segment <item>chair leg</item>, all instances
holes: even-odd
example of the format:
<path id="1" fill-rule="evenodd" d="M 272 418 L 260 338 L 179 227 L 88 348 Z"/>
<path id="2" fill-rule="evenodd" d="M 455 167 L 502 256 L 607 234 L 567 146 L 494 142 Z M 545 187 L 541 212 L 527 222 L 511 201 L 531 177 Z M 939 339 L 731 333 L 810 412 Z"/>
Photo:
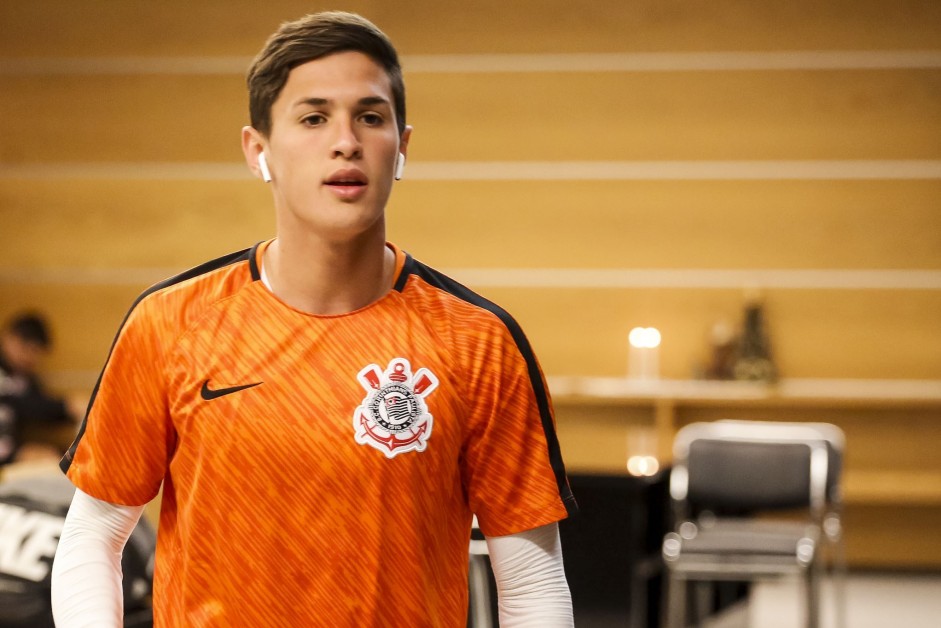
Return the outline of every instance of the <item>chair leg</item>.
<path id="1" fill-rule="evenodd" d="M 847 624 L 847 604 L 846 589 L 847 567 L 845 553 L 845 545 L 841 535 L 834 540 L 834 550 L 835 554 L 833 563 L 832 576 L 832 581 L 834 593 L 835 617 L 835 624 L 836 628 L 846 628 Z"/>
<path id="2" fill-rule="evenodd" d="M 695 594 L 693 600 L 693 619 L 697 628 L 702 628 L 704 618 L 709 617 L 713 610 L 713 600 L 712 598 L 713 588 L 711 583 L 707 581 L 697 581 L 695 584 Z"/>
<path id="3" fill-rule="evenodd" d="M 468 628 L 491 628 L 494 624 L 491 609 L 490 589 L 487 556 L 471 555 L 469 563 L 469 588 L 470 586 Z"/>
<path id="4" fill-rule="evenodd" d="M 632 575 L 630 586 L 630 597 L 629 624 L 630 628 L 645 628 L 647 624 L 648 585 L 645 577 L 636 573 Z"/>
<path id="5" fill-rule="evenodd" d="M 663 624 L 664 628 L 684 628 L 686 623 L 687 587 L 687 581 L 677 577 L 671 573 L 668 577 L 666 582 L 667 592 L 666 599 L 666 607 L 663 614 L 664 618 Z"/>
<path id="6" fill-rule="evenodd" d="M 819 561 L 814 561 L 805 571 L 806 602 L 805 606 L 806 616 L 806 624 L 807 628 L 818 628 L 820 615 L 820 588 Z"/>

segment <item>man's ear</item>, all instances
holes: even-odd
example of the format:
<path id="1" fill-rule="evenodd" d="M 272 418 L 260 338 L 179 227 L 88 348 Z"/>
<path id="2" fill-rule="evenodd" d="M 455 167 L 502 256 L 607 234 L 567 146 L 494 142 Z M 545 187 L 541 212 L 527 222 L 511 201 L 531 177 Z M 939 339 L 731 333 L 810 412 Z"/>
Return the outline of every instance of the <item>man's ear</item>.
<path id="1" fill-rule="evenodd" d="M 413 126 L 407 125 L 406 126 L 402 133 L 400 138 L 399 151 L 403 155 L 407 156 L 407 152 L 409 141 L 413 130 Z"/>
<path id="2" fill-rule="evenodd" d="M 242 149 L 247 164 L 252 173 L 256 176 L 266 181 L 271 181 L 270 173 L 267 170 L 267 165 L 260 164 L 259 158 L 263 154 L 266 144 L 265 139 L 260 132 L 250 126 L 246 126 L 242 128 Z"/>
<path id="3" fill-rule="evenodd" d="M 397 181 L 402 179 L 405 166 L 408 145 L 412 130 L 412 126 L 406 126 L 400 138 L 399 151 L 396 156 L 394 172 L 394 179 Z"/>

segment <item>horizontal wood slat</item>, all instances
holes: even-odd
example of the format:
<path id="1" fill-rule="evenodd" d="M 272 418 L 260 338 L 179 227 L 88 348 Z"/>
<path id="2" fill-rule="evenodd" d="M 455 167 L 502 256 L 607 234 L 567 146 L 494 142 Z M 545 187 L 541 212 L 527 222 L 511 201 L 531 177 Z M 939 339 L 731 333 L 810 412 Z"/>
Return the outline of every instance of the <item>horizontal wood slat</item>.
<path id="1" fill-rule="evenodd" d="M 861 0 L 853 3 L 804 0 L 786 3 L 727 0 L 695 4 L 678 0 L 603 0 L 580 5 L 563 0 L 514 2 L 491 0 L 459 3 L 425 0 L 391 3 L 374 0 L 350 0 L 342 4 L 345 10 L 361 12 L 387 31 L 403 52 L 503 52 L 661 50 L 714 50 L 717 46 L 736 50 L 905 48 L 912 49 L 936 47 L 941 37 L 941 9 L 936 2 L 921 0 Z M 169 50 L 182 55 L 253 54 L 280 22 L 314 11 L 335 8 L 335 4 L 294 0 L 272 0 L 268 2 L 209 0 L 197 3 L 175 0 L 154 3 L 99 0 L 39 0 L 32 2 L 7 2 L 0 4 L 0 23 L 12 26 L 0 43 L 0 56 L 100 56 L 133 54 L 160 55 Z"/>
<path id="2" fill-rule="evenodd" d="M 708 335 L 713 324 L 723 320 L 737 327 L 741 318 L 742 290 L 613 290 L 513 289 L 485 288 L 479 291 L 504 306 L 523 325 L 547 373 L 555 375 L 624 376 L 628 370 L 628 331 L 635 326 L 657 326 L 663 335 L 660 357 L 661 375 L 672 378 L 690 377 L 708 361 Z M 766 291 L 767 321 L 775 358 L 783 377 L 941 379 L 941 329 L 937 324 L 941 306 L 941 291 L 773 291 Z M 98 369 L 120 320 L 138 293 L 147 287 L 144 283 L 136 286 L 16 284 L 0 284 L 0 316 L 26 305 L 50 312 L 60 342 L 49 368 L 69 370 Z"/>
<path id="3" fill-rule="evenodd" d="M 463 75 L 417 76 L 409 81 L 410 119 L 416 130 L 410 147 L 416 159 L 441 160 L 481 159 L 514 160 L 801 159 L 931 158 L 941 153 L 941 70 L 901 70 L 897 71 L 732 73 Z"/>
<path id="4" fill-rule="evenodd" d="M 274 216 L 270 193 L 262 182 L 249 179 L 243 182 L 185 182 L 92 180 L 40 181 L 27 183 L 0 180 L 0 218 L 18 236 L 11 241 L 11 248 L 0 253 L 0 268 L 78 268 L 83 269 L 186 268 L 274 236 Z"/>
<path id="5" fill-rule="evenodd" d="M 937 207 L 941 182 L 552 182 L 420 183 L 404 181 L 393 196 L 389 214 L 390 237 L 438 265 L 448 267 L 601 268 L 941 268 L 941 214 Z"/>
<path id="6" fill-rule="evenodd" d="M 237 161 L 241 159 L 240 130 L 248 121 L 247 99 L 243 78 L 234 75 L 221 77 L 166 76 L 62 77 L 51 80 L 44 77 L 4 77 L 4 96 L 0 101 L 0 134 L 5 138 L 0 150 L 0 162 L 57 162 L 172 161 Z"/>
<path id="7" fill-rule="evenodd" d="M 397 185 L 388 212 L 389 238 L 421 259 L 440 268 L 599 269 L 894 269 L 941 270 L 941 215 L 936 204 L 941 195 L 941 181 L 570 182 L 420 182 L 405 180 Z M 242 181 L 20 180 L 0 179 L 0 219 L 14 235 L 0 251 L 0 268 L 171 268 L 190 265 L 274 235 L 273 205 L 268 188 L 253 178 Z"/>
<path id="8" fill-rule="evenodd" d="M 684 378 L 699 370 L 709 359 L 708 340 L 710 330 L 717 321 L 726 321 L 737 327 L 741 318 L 742 290 L 618 290 L 530 289 L 488 288 L 481 291 L 508 309 L 524 326 L 549 374 L 626 376 L 628 364 L 627 334 L 635 326 L 657 326 L 664 338 L 660 350 L 660 366 L 663 377 Z M 878 378 L 890 373 L 892 378 L 941 379 L 941 328 L 937 323 L 941 308 L 941 293 L 926 291 L 897 292 L 887 291 L 792 291 L 766 291 L 768 325 L 776 361 L 783 376 L 791 377 Z"/>
<path id="9" fill-rule="evenodd" d="M 466 160 L 517 161 L 836 159 L 938 159 L 941 155 L 941 69 L 796 72 L 667 73 L 574 73 L 422 75 L 408 76 L 409 122 L 415 126 L 410 157 L 416 161 Z M 239 131 L 247 121 L 247 98 L 241 76 L 193 76 L 179 75 L 109 76 L 4 77 L 4 98 L 0 100 L 0 163 L 33 163 L 139 161 L 240 161 Z"/>

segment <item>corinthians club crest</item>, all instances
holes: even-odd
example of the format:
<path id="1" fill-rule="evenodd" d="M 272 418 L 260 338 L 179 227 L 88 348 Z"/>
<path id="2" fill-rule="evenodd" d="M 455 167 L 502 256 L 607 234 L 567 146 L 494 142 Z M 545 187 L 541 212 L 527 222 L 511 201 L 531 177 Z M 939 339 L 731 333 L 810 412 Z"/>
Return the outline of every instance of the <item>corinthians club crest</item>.
<path id="1" fill-rule="evenodd" d="M 428 369 L 422 368 L 413 374 L 408 360 L 404 358 L 394 358 L 383 373 L 377 364 L 371 364 L 360 371 L 356 377 L 368 393 L 362 403 L 355 411 L 353 421 L 356 442 L 374 447 L 390 459 L 398 454 L 410 451 L 423 451 L 432 431 L 433 419 L 423 399 L 438 386 L 438 380 Z"/>

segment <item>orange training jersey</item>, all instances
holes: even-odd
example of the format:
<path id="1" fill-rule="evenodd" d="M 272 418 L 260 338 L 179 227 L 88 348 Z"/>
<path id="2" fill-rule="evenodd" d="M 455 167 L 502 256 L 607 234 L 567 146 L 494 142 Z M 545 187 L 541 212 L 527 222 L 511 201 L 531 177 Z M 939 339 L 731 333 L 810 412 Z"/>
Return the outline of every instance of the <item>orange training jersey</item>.
<path id="1" fill-rule="evenodd" d="M 486 535 L 505 535 L 556 522 L 575 508 L 560 455 L 548 393 L 537 360 L 517 323 L 500 308 L 398 250 L 395 288 L 377 302 L 347 315 L 315 316 L 291 309 L 260 282 L 261 245 L 203 265 L 147 290 L 135 303 L 119 331 L 79 434 L 60 465 L 77 487 L 102 501 L 139 506 L 154 498 L 163 483 L 154 586 L 155 626 L 462 626 L 466 625 L 468 546 L 472 514 Z"/>

